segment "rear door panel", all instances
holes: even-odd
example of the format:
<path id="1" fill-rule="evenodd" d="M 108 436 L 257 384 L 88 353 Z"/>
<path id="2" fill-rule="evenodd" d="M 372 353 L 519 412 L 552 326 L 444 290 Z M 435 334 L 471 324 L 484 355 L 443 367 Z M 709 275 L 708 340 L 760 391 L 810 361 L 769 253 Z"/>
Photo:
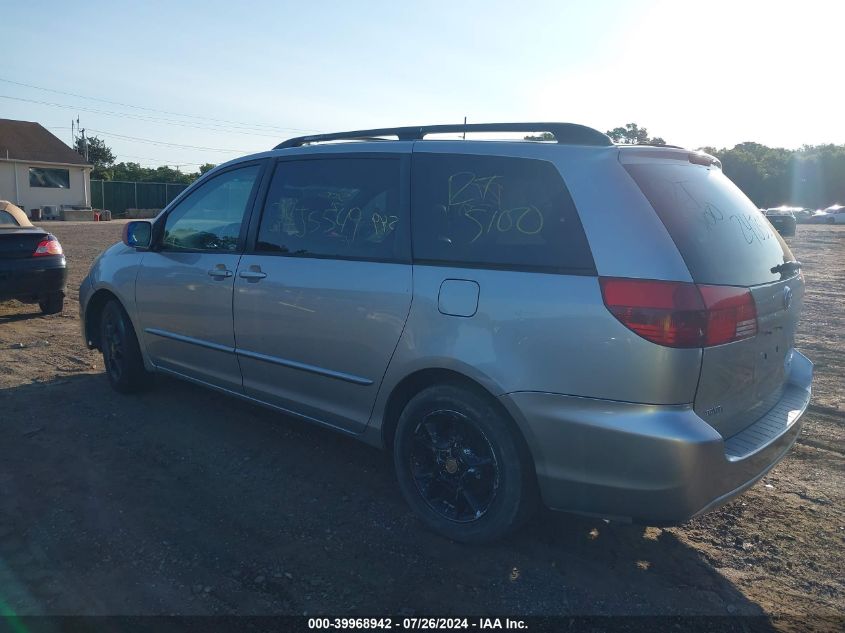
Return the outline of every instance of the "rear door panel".
<path id="1" fill-rule="evenodd" d="M 266 255 L 244 255 L 239 271 L 260 270 L 268 276 L 256 281 L 238 276 L 235 283 L 234 315 L 238 354 L 246 394 L 275 405 L 307 415 L 348 430 L 360 432 L 366 424 L 383 375 L 401 334 L 409 310 L 411 298 L 411 266 L 406 264 L 285 257 Z"/>
<path id="2" fill-rule="evenodd" d="M 412 293 L 408 192 L 410 144 L 391 145 L 396 151 L 333 154 L 331 148 L 305 156 L 291 155 L 274 167 L 262 211 L 254 218 L 249 250 L 242 258 L 235 281 L 234 304 L 235 341 L 246 395 L 348 431 L 359 432 L 366 426 L 381 383 L 409 315 Z"/>

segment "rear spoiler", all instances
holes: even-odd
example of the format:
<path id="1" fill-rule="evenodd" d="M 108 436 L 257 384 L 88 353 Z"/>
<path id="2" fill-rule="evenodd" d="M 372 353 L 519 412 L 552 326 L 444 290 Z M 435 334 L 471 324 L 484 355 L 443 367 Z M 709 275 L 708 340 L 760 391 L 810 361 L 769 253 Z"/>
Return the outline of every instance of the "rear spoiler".
<path id="1" fill-rule="evenodd" d="M 693 151 L 681 148 L 660 146 L 644 146 L 633 145 L 629 146 L 620 146 L 619 161 L 623 164 L 631 164 L 649 162 L 656 160 L 669 160 L 679 162 L 687 162 L 693 164 L 722 169 L 722 164 L 719 159 L 707 153 L 700 151 Z"/>

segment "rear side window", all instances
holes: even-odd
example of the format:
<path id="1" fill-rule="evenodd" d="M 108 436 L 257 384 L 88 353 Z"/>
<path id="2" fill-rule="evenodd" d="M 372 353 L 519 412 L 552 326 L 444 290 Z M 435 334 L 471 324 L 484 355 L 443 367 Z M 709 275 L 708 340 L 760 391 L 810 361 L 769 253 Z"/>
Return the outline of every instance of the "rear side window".
<path id="1" fill-rule="evenodd" d="M 415 153 L 413 158 L 412 179 L 413 251 L 416 262 L 441 263 L 482 267 L 522 269 L 579 274 L 595 274 L 594 263 L 574 204 L 556 167 L 543 160 L 474 155 Z"/>
<path id="2" fill-rule="evenodd" d="M 781 280 L 781 274 L 771 272 L 771 268 L 794 259 L 787 245 L 752 201 L 717 168 L 683 164 L 640 163 L 624 165 L 664 224 L 685 261 L 692 277 L 697 283 L 750 286 Z"/>
<path id="3" fill-rule="evenodd" d="M 322 158 L 308 160 L 279 162 L 274 173 L 261 221 L 256 250 L 300 256 L 381 260 L 407 260 L 407 240 L 408 222 L 401 210 L 400 191 L 400 162 L 398 158 Z"/>
<path id="4" fill-rule="evenodd" d="M 6 225 L 19 226 L 19 224 L 15 218 L 9 213 L 5 211 L 0 210 L 0 225 Z"/>

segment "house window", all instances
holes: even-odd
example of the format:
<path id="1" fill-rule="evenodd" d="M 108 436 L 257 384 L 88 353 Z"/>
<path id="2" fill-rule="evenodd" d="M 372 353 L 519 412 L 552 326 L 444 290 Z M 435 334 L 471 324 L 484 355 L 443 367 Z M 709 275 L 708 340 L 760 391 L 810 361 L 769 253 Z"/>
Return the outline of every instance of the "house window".
<path id="1" fill-rule="evenodd" d="M 66 189 L 70 188 L 69 169 L 36 168 L 32 167 L 29 170 L 29 182 L 31 187 L 56 188 L 61 188 Z"/>

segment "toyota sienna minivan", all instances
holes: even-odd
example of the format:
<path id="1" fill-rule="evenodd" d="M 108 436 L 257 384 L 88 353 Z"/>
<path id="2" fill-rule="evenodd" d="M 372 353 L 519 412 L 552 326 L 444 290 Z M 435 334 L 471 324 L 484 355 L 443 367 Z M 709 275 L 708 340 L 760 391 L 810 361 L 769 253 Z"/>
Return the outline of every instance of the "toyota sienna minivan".
<path id="1" fill-rule="evenodd" d="M 129 222 L 122 241 L 100 255 L 79 290 L 85 343 L 102 351 L 109 382 L 121 393 L 145 389 L 154 373 L 169 374 L 339 431 L 392 451 L 401 492 L 425 524 L 450 539 L 475 543 L 499 538 L 525 521 L 539 502 L 558 510 L 654 525 L 674 524 L 716 508 L 755 483 L 787 453 L 800 432 L 800 419 L 810 400 L 813 364 L 793 347 L 804 290 L 800 264 L 757 207 L 723 174 L 717 158 L 675 147 L 619 146 L 597 130 L 565 123 L 516 123 L 379 129 L 293 138 L 268 151 L 222 164 L 195 182 L 153 220 Z M 553 141 L 453 140 L 444 133 L 539 132 Z"/>

